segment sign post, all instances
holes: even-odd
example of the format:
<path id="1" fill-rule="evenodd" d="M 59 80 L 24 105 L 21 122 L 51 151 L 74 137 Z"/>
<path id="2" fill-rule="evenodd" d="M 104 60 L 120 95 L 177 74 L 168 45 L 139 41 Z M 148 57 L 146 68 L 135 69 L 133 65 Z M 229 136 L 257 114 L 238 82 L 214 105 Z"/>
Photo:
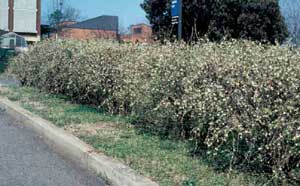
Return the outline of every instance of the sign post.
<path id="1" fill-rule="evenodd" d="M 172 0 L 171 13 L 172 19 L 172 23 L 173 25 L 177 24 L 178 26 L 178 40 L 181 40 L 182 38 L 182 0 Z"/>

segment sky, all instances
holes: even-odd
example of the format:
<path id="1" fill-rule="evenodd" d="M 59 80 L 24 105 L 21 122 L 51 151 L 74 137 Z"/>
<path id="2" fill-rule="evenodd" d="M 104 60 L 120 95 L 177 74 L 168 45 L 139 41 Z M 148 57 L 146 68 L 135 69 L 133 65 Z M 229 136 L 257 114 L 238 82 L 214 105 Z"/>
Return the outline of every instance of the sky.
<path id="1" fill-rule="evenodd" d="M 145 12 L 143 10 L 140 5 L 144 0 L 63 0 L 69 5 L 77 9 L 81 12 L 83 19 L 87 19 L 95 17 L 102 15 L 114 15 L 119 17 L 120 27 L 127 28 L 132 24 L 145 23 L 149 23 L 145 16 Z M 45 24 L 47 15 L 53 8 L 53 3 L 58 0 L 42 0 L 42 10 L 43 14 L 42 19 Z M 284 13 L 285 13 L 285 5 L 287 1 L 292 2 L 299 2 L 300 0 L 280 0 L 280 4 Z"/>
<path id="2" fill-rule="evenodd" d="M 120 26 L 124 27 L 128 27 L 133 24 L 142 23 L 147 23 L 147 20 L 145 16 L 145 12 L 143 10 L 140 5 L 144 0 L 64 0 L 71 6 L 81 11 L 81 13 L 84 19 L 88 19 L 102 15 L 113 15 L 119 17 Z M 42 0 L 43 23 L 47 22 L 46 21 L 46 15 L 53 7 L 53 1 L 56 2 L 56 0 Z"/>

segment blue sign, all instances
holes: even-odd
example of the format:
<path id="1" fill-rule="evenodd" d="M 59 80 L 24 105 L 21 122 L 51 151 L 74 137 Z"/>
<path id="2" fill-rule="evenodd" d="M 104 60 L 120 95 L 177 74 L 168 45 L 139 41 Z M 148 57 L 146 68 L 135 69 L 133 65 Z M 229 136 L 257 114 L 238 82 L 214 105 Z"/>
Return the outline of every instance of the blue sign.
<path id="1" fill-rule="evenodd" d="M 179 0 L 172 0 L 171 11 L 171 16 L 174 17 L 178 17 L 179 15 L 179 9 L 180 7 L 179 2 L 180 4 Z"/>

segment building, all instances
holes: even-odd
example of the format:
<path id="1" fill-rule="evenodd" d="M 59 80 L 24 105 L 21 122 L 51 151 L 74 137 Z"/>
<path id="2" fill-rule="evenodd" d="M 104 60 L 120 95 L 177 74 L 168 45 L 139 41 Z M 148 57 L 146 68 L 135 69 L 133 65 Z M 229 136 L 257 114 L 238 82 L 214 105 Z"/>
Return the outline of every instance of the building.
<path id="1" fill-rule="evenodd" d="M 10 33 L 7 33 L 0 36 L 0 48 L 5 49 L 12 49 L 27 48 L 27 44 L 26 39 L 13 32 Z"/>
<path id="2" fill-rule="evenodd" d="M 149 43 L 153 42 L 152 37 L 152 30 L 151 26 L 150 26 L 146 24 L 138 24 L 136 25 L 132 25 L 130 28 L 130 34 L 122 36 L 122 40 L 126 42 L 143 43 Z"/>
<path id="3" fill-rule="evenodd" d="M 36 42 L 40 40 L 40 36 L 41 10 L 41 0 L 0 0 L 0 29 L 6 31 L 10 32 L 14 32 L 23 37 L 29 42 Z"/>
<path id="4" fill-rule="evenodd" d="M 78 23 L 75 21 L 62 21 L 64 22 L 60 22 L 58 25 L 59 28 L 61 28 L 72 25 Z"/>
<path id="5" fill-rule="evenodd" d="M 116 16 L 111 16 L 103 15 L 105 16 L 101 16 L 73 24 L 64 24 L 59 33 L 59 37 L 62 38 L 66 39 L 66 38 L 83 40 L 92 39 L 102 38 L 103 39 L 119 39 L 118 36 L 118 17 Z"/>
<path id="6" fill-rule="evenodd" d="M 0 29 L 0 36 L 4 35 L 4 34 L 8 33 L 8 32 Z"/>

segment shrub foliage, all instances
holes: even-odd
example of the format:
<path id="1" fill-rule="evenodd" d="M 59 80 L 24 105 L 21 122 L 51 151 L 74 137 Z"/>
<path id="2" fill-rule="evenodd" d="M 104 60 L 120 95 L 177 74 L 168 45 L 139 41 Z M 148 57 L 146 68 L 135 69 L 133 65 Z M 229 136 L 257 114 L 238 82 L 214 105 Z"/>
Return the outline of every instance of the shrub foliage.
<path id="1" fill-rule="evenodd" d="M 180 44 L 142 46 L 127 44 L 121 44 L 104 41 L 46 41 L 36 45 L 28 52 L 13 59 L 10 68 L 10 72 L 16 75 L 24 85 L 34 86 L 47 91 L 66 95 L 75 101 L 101 107 L 112 113 L 136 116 L 137 123 L 145 128 L 163 135 L 192 140 L 195 150 L 204 150 L 210 158 L 214 159 L 226 168 L 269 173 L 278 178 L 286 178 L 299 181 L 300 144 L 300 51 L 276 46 L 262 45 L 247 41 L 234 41 L 217 44 L 209 42 L 204 42 L 191 46 Z"/>

